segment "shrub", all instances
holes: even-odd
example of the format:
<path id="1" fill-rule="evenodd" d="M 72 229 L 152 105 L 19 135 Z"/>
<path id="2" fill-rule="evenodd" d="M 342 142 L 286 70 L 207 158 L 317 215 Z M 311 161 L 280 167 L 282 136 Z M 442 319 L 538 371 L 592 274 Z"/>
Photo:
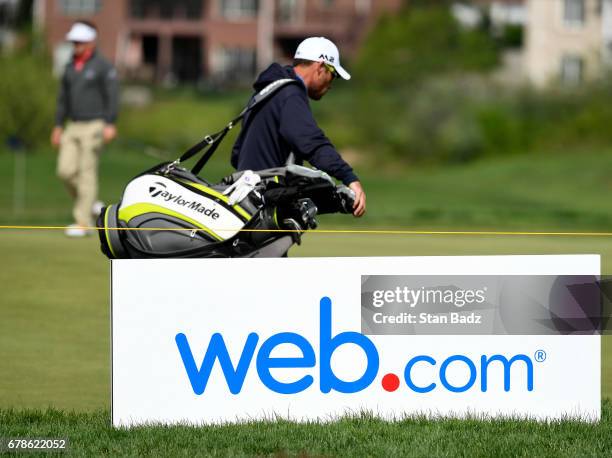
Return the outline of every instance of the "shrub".
<path id="1" fill-rule="evenodd" d="M 56 83 L 51 74 L 51 67 L 45 59 L 34 56 L 21 54 L 0 57 L 0 111 L 0 141 L 4 143 L 11 138 L 17 138 L 28 147 L 36 147 L 48 142 L 50 132 L 52 128 L 55 105 Z"/>
<path id="2" fill-rule="evenodd" d="M 503 88 L 482 77 L 452 77 L 433 78 L 411 88 L 399 88 L 391 92 L 380 92 L 373 89 L 361 90 L 358 98 L 340 100 L 344 106 L 334 105 L 333 112 L 327 112 L 328 124 L 334 124 L 333 116 L 346 118 L 342 125 L 352 128 L 351 147 L 377 151 L 377 161 L 384 155 L 389 159 L 415 163 L 461 163 L 487 156 L 497 156 L 531 152 L 537 150 L 560 151 L 581 149 L 612 144 L 612 131 L 608 126 L 612 125 L 612 89 L 610 83 L 596 83 L 572 92 L 555 90 L 539 91 L 527 88 Z"/>
<path id="3" fill-rule="evenodd" d="M 498 50 L 495 40 L 483 29 L 468 30 L 461 28 L 452 16 L 445 1 L 433 6 L 411 6 L 395 16 L 384 16 L 369 36 L 360 52 L 354 68 L 356 79 L 360 84 L 392 87 L 403 86 L 416 83 L 432 75 L 451 72 L 482 71 L 494 68 L 498 62 Z"/>

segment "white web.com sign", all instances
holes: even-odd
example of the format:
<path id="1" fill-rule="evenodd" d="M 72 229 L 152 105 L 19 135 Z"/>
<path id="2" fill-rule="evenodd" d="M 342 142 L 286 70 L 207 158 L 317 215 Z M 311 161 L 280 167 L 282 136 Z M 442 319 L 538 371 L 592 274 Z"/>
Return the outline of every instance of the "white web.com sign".
<path id="1" fill-rule="evenodd" d="M 542 419 L 576 418 L 596 422 L 600 417 L 600 335 L 587 331 L 568 333 L 559 324 L 559 305 L 573 302 L 560 293 L 558 276 L 572 276 L 571 292 L 600 274 L 599 256 L 554 256 L 236 259 L 164 260 L 112 260 L 112 421 L 115 426 L 149 423 L 213 423 L 282 417 L 297 421 L 334 419 L 342 415 L 367 411 L 386 419 L 398 419 L 412 414 L 509 416 Z M 525 279 L 530 275 L 539 280 L 534 290 Z M 542 287 L 543 279 L 554 278 L 549 286 Z M 522 335 L 520 320 L 528 322 Z"/>

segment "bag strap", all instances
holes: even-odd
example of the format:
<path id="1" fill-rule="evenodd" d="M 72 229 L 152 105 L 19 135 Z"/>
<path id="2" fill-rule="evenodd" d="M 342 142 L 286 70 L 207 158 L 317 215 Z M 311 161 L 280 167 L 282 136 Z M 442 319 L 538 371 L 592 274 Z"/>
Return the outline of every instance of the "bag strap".
<path id="1" fill-rule="evenodd" d="M 212 156 L 222 141 L 230 130 L 243 119 L 245 115 L 277 92 L 281 88 L 289 84 L 298 83 L 298 81 L 293 79 L 288 78 L 274 81 L 253 96 L 247 105 L 237 117 L 233 119 L 221 130 L 211 135 L 207 135 L 199 142 L 191 147 L 176 160 L 168 165 L 166 171 L 193 157 L 199 152 L 204 151 L 203 155 L 191 170 L 191 172 L 197 175 Z"/>

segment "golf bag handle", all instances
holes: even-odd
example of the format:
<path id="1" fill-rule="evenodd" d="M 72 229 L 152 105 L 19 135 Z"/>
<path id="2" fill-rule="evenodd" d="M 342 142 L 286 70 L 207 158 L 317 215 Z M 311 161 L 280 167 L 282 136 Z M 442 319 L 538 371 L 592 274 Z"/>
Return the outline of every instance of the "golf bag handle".
<path id="1" fill-rule="evenodd" d="M 288 78 L 278 80 L 271 83 L 253 96 L 248 104 L 238 116 L 230 121 L 224 129 L 212 135 L 207 135 L 199 142 L 191 147 L 173 163 L 175 165 L 183 162 L 194 156 L 199 152 L 204 151 L 203 155 L 191 170 L 191 172 L 197 175 L 207 163 L 217 149 L 219 145 L 230 130 L 243 119 L 246 114 L 276 93 L 280 89 L 288 84 L 297 83 L 299 81 Z"/>

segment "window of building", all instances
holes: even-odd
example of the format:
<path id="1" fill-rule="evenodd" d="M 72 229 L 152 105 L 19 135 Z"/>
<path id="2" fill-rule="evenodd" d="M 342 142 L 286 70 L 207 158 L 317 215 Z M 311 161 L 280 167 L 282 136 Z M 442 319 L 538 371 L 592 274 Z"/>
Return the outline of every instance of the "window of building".
<path id="1" fill-rule="evenodd" d="M 258 10 L 258 0 L 220 0 L 220 15 L 227 19 L 246 19 L 256 17 Z"/>
<path id="2" fill-rule="evenodd" d="M 201 18 L 203 15 L 203 4 L 202 0 L 184 0 L 184 6 L 187 18 Z"/>
<path id="3" fill-rule="evenodd" d="M 197 20 L 201 18 L 203 14 L 203 0 L 130 0 L 129 5 L 129 10 L 131 18 L 144 19 L 151 18 L 169 20 L 177 18 Z"/>
<path id="4" fill-rule="evenodd" d="M 14 15 L 14 7 L 12 4 L 0 1 L 0 28 L 12 23 Z"/>
<path id="5" fill-rule="evenodd" d="M 611 69 L 612 69 L 612 41 L 608 41 L 605 45 L 603 55 L 603 60 L 605 65 Z"/>
<path id="6" fill-rule="evenodd" d="M 362 15 L 366 15 L 370 13 L 372 5 L 371 4 L 371 0 L 355 0 L 355 8 L 358 14 Z"/>
<path id="7" fill-rule="evenodd" d="M 585 20 L 585 0 L 564 0 L 564 11 L 563 15 L 565 24 L 571 26 L 579 26 L 584 24 Z"/>
<path id="8" fill-rule="evenodd" d="M 91 15 L 95 14 L 101 10 L 102 6 L 102 0 L 60 0 L 59 5 L 61 12 L 66 15 Z"/>
<path id="9" fill-rule="evenodd" d="M 173 74 L 179 81 L 188 82 L 196 82 L 202 77 L 202 39 L 197 36 L 174 36 L 172 39 L 172 70 Z"/>
<path id="10" fill-rule="evenodd" d="M 130 17 L 135 18 L 144 18 L 147 12 L 145 0 L 130 0 L 129 5 L 129 11 Z"/>
<path id="11" fill-rule="evenodd" d="M 240 81 L 250 81 L 254 76 L 256 69 L 256 51 L 253 49 L 239 48 L 219 48 L 217 55 L 217 63 L 215 73 L 227 81 L 235 82 Z"/>
<path id="12" fill-rule="evenodd" d="M 578 85 L 583 81 L 584 75 L 584 61 L 582 57 L 574 55 L 564 55 L 561 61 L 560 78 L 561 82 L 566 85 Z"/>
<path id="13" fill-rule="evenodd" d="M 292 23 L 297 21 L 298 15 L 298 0 L 280 0 L 278 6 L 278 14 L 277 12 L 279 22 L 284 23 Z"/>
<path id="14" fill-rule="evenodd" d="M 175 10 L 177 6 L 181 6 L 176 4 L 177 3 L 183 3 L 178 1 L 174 5 L 173 2 L 167 1 L 158 1 L 159 5 L 159 14 L 160 18 L 175 18 Z"/>

